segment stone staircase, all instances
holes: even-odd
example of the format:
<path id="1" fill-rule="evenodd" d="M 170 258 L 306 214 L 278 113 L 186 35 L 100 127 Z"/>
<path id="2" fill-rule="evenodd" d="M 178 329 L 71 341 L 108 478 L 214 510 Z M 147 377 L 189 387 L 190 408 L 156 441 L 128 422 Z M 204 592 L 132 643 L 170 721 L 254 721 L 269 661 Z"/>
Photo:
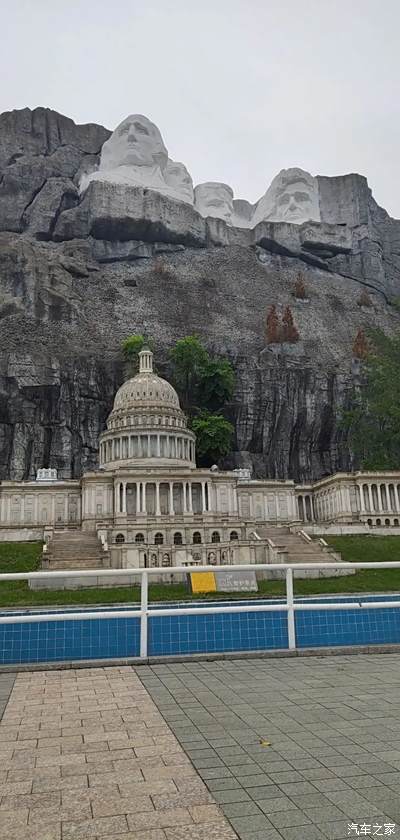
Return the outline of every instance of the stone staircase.
<path id="1" fill-rule="evenodd" d="M 277 558 L 274 562 L 295 563 L 322 563 L 327 564 L 341 561 L 341 554 L 315 540 L 306 538 L 299 533 L 301 529 L 291 530 L 286 526 L 265 526 L 257 526 L 257 532 L 261 538 L 270 540 L 273 545 L 277 550 Z M 346 568 L 346 564 L 343 561 L 343 568 L 328 570 L 300 570 L 295 576 L 302 577 L 327 577 L 354 574 L 354 570 Z"/>
<path id="2" fill-rule="evenodd" d="M 110 564 L 108 551 L 104 551 L 102 544 L 96 534 L 73 530 L 55 530 L 52 538 L 47 545 L 47 550 L 43 552 L 42 567 L 50 571 L 73 570 L 83 570 L 108 568 Z"/>

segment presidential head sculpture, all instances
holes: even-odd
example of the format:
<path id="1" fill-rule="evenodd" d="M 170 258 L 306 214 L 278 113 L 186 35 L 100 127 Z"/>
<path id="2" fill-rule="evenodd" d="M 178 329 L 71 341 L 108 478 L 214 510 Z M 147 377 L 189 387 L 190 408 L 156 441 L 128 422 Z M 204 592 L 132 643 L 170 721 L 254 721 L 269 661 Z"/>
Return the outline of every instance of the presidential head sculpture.
<path id="1" fill-rule="evenodd" d="M 226 223 L 231 224 L 234 212 L 233 203 L 233 191 L 227 184 L 216 182 L 205 182 L 196 186 L 194 191 L 195 197 L 195 207 L 204 218 L 211 217 L 223 219 Z"/>
<path id="2" fill-rule="evenodd" d="M 98 169 L 90 174 L 83 176 L 80 183 L 80 191 L 85 190 L 91 181 L 100 181 L 129 186 L 141 186 L 160 191 L 166 188 L 163 174 L 167 166 L 168 160 L 168 152 L 165 146 L 160 132 L 156 125 L 143 115 L 135 114 L 129 116 L 120 123 L 102 147 Z"/>
<path id="3" fill-rule="evenodd" d="M 282 171 L 275 177 L 266 193 L 257 203 L 252 221 L 252 227 L 262 221 L 286 222 L 296 224 L 301 224 L 307 221 L 320 221 L 318 182 L 311 174 L 299 168 L 291 168 Z"/>
<path id="4" fill-rule="evenodd" d="M 169 159 L 164 173 L 164 177 L 168 192 L 171 196 L 187 202 L 193 204 L 194 198 L 193 181 L 187 169 L 183 163 L 173 161 Z"/>
<path id="5" fill-rule="evenodd" d="M 156 125 L 143 115 L 135 114 L 129 116 L 122 121 L 102 147 L 99 170 L 109 170 L 123 166 L 144 167 L 158 167 L 163 171 L 166 167 L 168 159 L 168 153 L 159 130 Z"/>

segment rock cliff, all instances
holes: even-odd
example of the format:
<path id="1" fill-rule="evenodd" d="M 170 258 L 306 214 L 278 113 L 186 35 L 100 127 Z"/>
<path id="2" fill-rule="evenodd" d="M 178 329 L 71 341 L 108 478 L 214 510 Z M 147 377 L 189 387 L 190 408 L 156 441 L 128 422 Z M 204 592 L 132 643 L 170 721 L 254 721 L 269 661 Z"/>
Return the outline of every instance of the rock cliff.
<path id="1" fill-rule="evenodd" d="M 306 481 L 354 465 L 340 421 L 360 371 L 352 358 L 352 344 L 359 326 L 378 325 L 390 333 L 400 327 L 400 317 L 392 302 L 400 296 L 400 224 L 375 203 L 365 179 L 357 174 L 334 178 L 317 177 L 322 221 L 299 224 L 262 221 L 252 229 L 232 227 L 219 218 L 203 218 L 192 206 L 145 188 L 92 181 L 85 192 L 78 191 L 83 174 L 96 170 L 102 146 L 111 133 L 97 125 L 78 126 L 57 113 L 39 107 L 0 115 L 0 478 L 31 479 L 39 467 L 54 466 L 62 477 L 76 477 L 96 464 L 98 438 L 123 375 L 119 344 L 128 334 L 144 331 L 154 337 L 163 373 L 168 375 L 167 353 L 174 340 L 196 331 L 211 351 L 229 355 L 237 371 L 237 389 L 229 412 L 236 429 L 235 449 L 225 465 L 253 465 L 255 476 L 288 477 Z M 265 316 L 272 303 L 280 315 L 289 303 L 300 335 L 298 344 L 265 345 Z M 299 272 L 303 275 L 309 300 L 296 300 L 292 292 Z M 371 306 L 360 306 L 360 293 L 367 287 Z"/>

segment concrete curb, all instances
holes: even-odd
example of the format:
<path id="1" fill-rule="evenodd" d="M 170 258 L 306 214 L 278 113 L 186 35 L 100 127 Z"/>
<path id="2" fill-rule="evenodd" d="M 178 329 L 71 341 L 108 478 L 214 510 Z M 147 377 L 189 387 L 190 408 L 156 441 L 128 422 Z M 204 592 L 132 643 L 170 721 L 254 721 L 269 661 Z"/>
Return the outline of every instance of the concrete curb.
<path id="1" fill-rule="evenodd" d="M 380 645 L 348 646 L 309 648 L 290 650 L 284 649 L 268 651 L 240 651 L 225 653 L 212 653 L 148 657 L 142 659 L 138 657 L 69 661 L 0 665 L 0 673 L 36 671 L 43 671 L 128 666 L 140 667 L 164 664 L 181 663 L 262 659 L 316 657 L 352 655 L 381 654 L 400 654 L 400 644 Z"/>

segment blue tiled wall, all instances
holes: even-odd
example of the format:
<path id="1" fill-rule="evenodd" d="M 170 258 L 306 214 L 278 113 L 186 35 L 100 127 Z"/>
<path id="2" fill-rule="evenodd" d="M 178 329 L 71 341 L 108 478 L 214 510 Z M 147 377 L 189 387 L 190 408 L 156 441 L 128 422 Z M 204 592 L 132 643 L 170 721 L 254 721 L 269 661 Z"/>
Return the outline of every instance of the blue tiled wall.
<path id="1" fill-rule="evenodd" d="M 400 609 L 396 608 L 355 609 L 350 608 L 346 610 L 321 610 L 297 611 L 295 615 L 296 637 L 298 647 L 312 647 L 400 643 Z"/>
<path id="2" fill-rule="evenodd" d="M 253 612 L 212 614 L 200 615 L 150 617 L 149 622 L 149 655 L 223 652 L 270 649 L 280 649 L 288 647 L 287 621 L 285 612 Z"/>
<path id="3" fill-rule="evenodd" d="M 140 651 L 140 618 L 111 618 L 111 619 L 64 621 L 32 622 L 20 624 L 0 624 L 0 664 L 11 664 L 59 661 L 138 656 Z"/>
<path id="4" fill-rule="evenodd" d="M 34 614 L 27 624 L 0 624 L 0 664 L 68 661 L 88 659 L 138 657 L 140 652 L 140 617 L 96 619 L 85 619 L 83 610 L 81 619 L 74 621 L 57 621 L 35 622 Z M 279 609 L 281 601 L 276 600 L 276 611 L 162 616 L 149 617 L 148 636 L 148 655 L 155 656 L 178 654 L 232 652 L 236 651 L 284 649 L 288 647 L 287 614 Z M 296 636 L 298 648 L 313 647 L 400 643 L 400 608 L 354 609 L 351 604 L 359 598 L 329 597 L 327 601 L 348 602 L 348 608 L 341 610 L 300 610 L 295 613 Z M 385 600 L 390 600 L 389 596 L 381 596 Z"/>

